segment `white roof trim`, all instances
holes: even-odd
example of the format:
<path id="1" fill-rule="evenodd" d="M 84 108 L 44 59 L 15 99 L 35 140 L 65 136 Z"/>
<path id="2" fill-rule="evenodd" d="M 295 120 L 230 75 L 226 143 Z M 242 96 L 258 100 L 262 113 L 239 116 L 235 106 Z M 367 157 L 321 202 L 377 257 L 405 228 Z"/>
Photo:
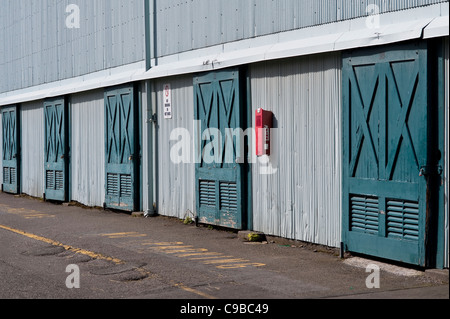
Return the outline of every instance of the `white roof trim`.
<path id="1" fill-rule="evenodd" d="M 342 50 L 363 47 L 375 46 L 388 44 L 408 40 L 417 39 L 421 38 L 423 30 L 430 22 L 430 19 L 423 19 L 409 22 L 388 24 L 383 24 L 378 28 L 374 29 L 364 28 L 350 31 L 343 34 L 335 44 L 335 50 Z"/>
<path id="2" fill-rule="evenodd" d="M 136 63 L 107 70 L 93 73 L 87 75 L 65 80 L 50 83 L 15 91 L 0 94 L 0 106 L 29 102 L 54 97 L 82 92 L 122 84 L 129 82 L 133 82 L 135 76 L 145 73 L 145 63 L 143 62 Z"/>
<path id="3" fill-rule="evenodd" d="M 426 39 L 432 38 L 439 37 L 449 36 L 449 16 L 447 15 L 448 16 L 443 16 L 435 19 L 425 28 L 423 38 Z"/>

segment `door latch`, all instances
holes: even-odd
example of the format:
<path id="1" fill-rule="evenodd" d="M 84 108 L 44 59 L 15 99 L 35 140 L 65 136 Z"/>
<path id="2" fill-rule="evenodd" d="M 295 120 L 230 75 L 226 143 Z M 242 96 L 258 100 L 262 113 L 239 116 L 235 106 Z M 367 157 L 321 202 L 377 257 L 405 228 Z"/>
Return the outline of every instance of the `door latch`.
<path id="1" fill-rule="evenodd" d="M 419 176 L 421 177 L 427 175 L 428 175 L 428 171 L 426 166 L 424 166 L 420 168 L 419 172 Z"/>
<path id="2" fill-rule="evenodd" d="M 150 123 L 157 124 L 157 115 L 156 113 L 152 115 L 151 118 L 147 119 L 147 123 Z"/>
<path id="3" fill-rule="evenodd" d="M 443 169 L 441 165 L 437 165 L 435 168 L 435 169 L 428 167 L 430 166 L 422 166 L 419 171 L 419 175 L 420 177 L 425 176 L 431 174 L 436 174 L 440 176 L 442 175 L 443 171 Z"/>

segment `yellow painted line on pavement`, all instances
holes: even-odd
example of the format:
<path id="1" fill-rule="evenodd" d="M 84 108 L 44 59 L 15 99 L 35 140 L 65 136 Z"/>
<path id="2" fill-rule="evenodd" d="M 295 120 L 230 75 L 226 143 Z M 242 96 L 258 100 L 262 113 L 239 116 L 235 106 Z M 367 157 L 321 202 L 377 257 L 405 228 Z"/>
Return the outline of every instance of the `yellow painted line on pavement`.
<path id="1" fill-rule="evenodd" d="M 179 288 L 185 291 L 196 294 L 203 297 L 207 299 L 219 299 L 215 297 L 200 291 L 186 286 L 184 284 L 178 283 L 179 284 L 174 284 L 174 286 Z"/>
<path id="2" fill-rule="evenodd" d="M 187 249 L 191 249 L 194 247 L 190 245 L 183 245 L 185 246 L 179 245 L 181 246 L 162 246 L 156 247 L 157 249 L 162 250 L 163 250 L 169 253 L 172 250 Z"/>
<path id="3" fill-rule="evenodd" d="M 208 252 L 208 250 L 203 248 L 190 248 L 192 249 L 187 249 L 169 250 L 163 251 L 167 254 L 187 253 L 205 252 Z"/>
<path id="4" fill-rule="evenodd" d="M 219 266 L 218 266 L 215 268 L 222 269 L 236 269 L 250 267 L 262 267 L 266 266 L 265 264 L 261 263 L 240 263 L 236 264 L 223 264 Z"/>
<path id="5" fill-rule="evenodd" d="M 5 212 L 9 214 L 18 215 L 23 217 L 26 219 L 36 219 L 49 218 L 53 218 L 56 216 L 54 215 L 48 214 L 33 210 L 22 208 L 16 208 L 8 207 L 10 206 L 4 204 L 0 204 L 0 208 L 2 208 Z"/>
<path id="6" fill-rule="evenodd" d="M 211 252 L 207 249 L 203 248 L 195 248 L 191 245 L 187 245 L 182 242 L 164 242 L 158 243 L 146 242 L 141 245 L 150 246 L 149 248 L 165 253 L 169 255 L 173 255 L 180 258 L 187 258 L 190 260 L 201 262 L 206 265 L 212 265 L 220 269 L 246 268 L 247 267 L 262 267 L 266 264 L 258 263 L 253 263 L 248 260 L 231 256 L 225 256 L 223 253 Z"/>
<path id="7" fill-rule="evenodd" d="M 189 258 L 189 260 L 209 260 L 216 259 L 231 258 L 235 258 L 232 256 L 225 256 L 222 254 L 218 255 L 214 255 L 203 257 Z"/>
<path id="8" fill-rule="evenodd" d="M 36 219 L 49 218 L 56 217 L 52 215 L 42 214 L 37 213 L 35 214 L 28 214 L 24 215 L 24 218 L 27 219 Z"/>
<path id="9" fill-rule="evenodd" d="M 182 242 L 162 242 L 158 243 L 146 243 L 147 245 L 164 246 L 180 245 L 184 245 L 184 243 Z"/>
<path id="10" fill-rule="evenodd" d="M 66 245 L 56 241 L 40 236 L 36 235 L 20 230 L 9 227 L 8 226 L 0 225 L 0 228 L 29 238 L 59 247 L 63 247 L 65 250 L 88 256 L 92 258 L 97 259 L 105 260 L 113 262 L 117 264 L 123 264 L 124 262 L 119 259 L 107 256 L 97 253 L 83 249 L 74 247 L 69 245 Z"/>
<path id="11" fill-rule="evenodd" d="M 204 261 L 204 264 L 231 264 L 229 263 L 236 264 L 240 264 L 247 263 L 250 261 L 248 260 L 247 260 L 239 258 L 231 258 L 225 259 L 224 257 L 224 259 Z"/>
<path id="12" fill-rule="evenodd" d="M 199 253 L 189 253 L 177 255 L 176 256 L 180 258 L 185 258 L 195 256 L 219 256 L 223 255 L 223 253 L 209 252 L 201 252 Z"/>
<path id="13" fill-rule="evenodd" d="M 120 233 L 117 233 L 103 234 L 100 236 L 107 237 L 108 237 L 112 239 L 119 238 L 133 238 L 144 237 L 148 236 L 146 234 L 142 234 L 135 232 L 124 232 Z"/>

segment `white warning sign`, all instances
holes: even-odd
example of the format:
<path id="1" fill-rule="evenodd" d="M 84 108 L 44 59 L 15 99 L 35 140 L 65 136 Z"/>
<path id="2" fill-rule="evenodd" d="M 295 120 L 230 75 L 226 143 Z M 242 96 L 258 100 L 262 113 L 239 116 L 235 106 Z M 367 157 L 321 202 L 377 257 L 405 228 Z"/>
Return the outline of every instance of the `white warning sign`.
<path id="1" fill-rule="evenodd" d="M 172 103 L 171 92 L 171 88 L 170 84 L 165 84 L 164 87 L 164 99 L 163 97 L 164 105 L 164 118 L 167 119 L 172 119 Z"/>

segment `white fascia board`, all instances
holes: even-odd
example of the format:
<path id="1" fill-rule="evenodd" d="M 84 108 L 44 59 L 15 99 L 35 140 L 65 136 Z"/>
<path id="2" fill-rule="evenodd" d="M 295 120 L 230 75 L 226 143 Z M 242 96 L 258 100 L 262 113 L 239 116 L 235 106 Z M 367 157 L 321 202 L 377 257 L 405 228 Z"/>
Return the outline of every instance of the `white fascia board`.
<path id="1" fill-rule="evenodd" d="M 425 28 L 423 36 L 424 39 L 439 37 L 449 36 L 449 16 L 447 15 L 448 16 L 443 16 L 435 19 Z"/>
<path id="2" fill-rule="evenodd" d="M 334 44 L 342 35 L 342 33 L 335 33 L 333 34 L 328 34 L 320 36 L 316 36 L 305 38 L 301 38 L 298 40 L 289 41 L 276 44 L 265 53 L 265 60 L 270 60 L 315 54 L 334 51 Z"/>
<path id="3" fill-rule="evenodd" d="M 403 41 L 421 38 L 424 28 L 433 20 L 429 19 L 424 19 L 401 23 L 386 24 L 382 24 L 377 28 L 359 28 L 342 34 L 342 35 L 335 43 L 335 50 L 343 50 L 364 47 L 383 45 Z"/>
<path id="4" fill-rule="evenodd" d="M 441 8 L 441 16 L 437 17 L 425 28 L 423 36 L 424 39 L 449 36 L 449 15 L 450 5 L 448 1 L 440 4 Z"/>
<path id="5" fill-rule="evenodd" d="M 138 62 L 132 64 L 97 72 L 82 76 L 32 87 L 0 94 L 0 106 L 3 106 L 34 101 L 71 94 L 93 90 L 133 82 L 135 77 L 145 73 L 145 62 Z"/>

